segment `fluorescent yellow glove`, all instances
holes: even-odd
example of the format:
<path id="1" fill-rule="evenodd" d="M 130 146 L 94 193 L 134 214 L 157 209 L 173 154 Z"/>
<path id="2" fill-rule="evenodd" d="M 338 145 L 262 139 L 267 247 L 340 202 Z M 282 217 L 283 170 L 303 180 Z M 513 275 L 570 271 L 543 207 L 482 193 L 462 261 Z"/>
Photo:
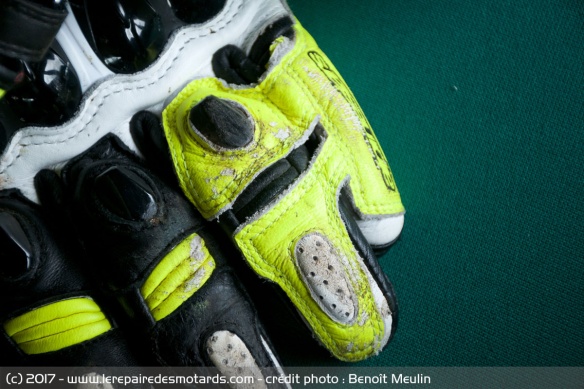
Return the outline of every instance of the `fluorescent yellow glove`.
<path id="1" fill-rule="evenodd" d="M 321 343 L 339 359 L 350 361 L 360 360 L 380 351 L 394 332 L 396 305 L 391 287 L 368 250 L 356 248 L 355 240 L 362 241 L 361 232 L 376 246 L 387 246 L 397 238 L 402 227 L 404 210 L 391 172 L 378 142 L 354 97 L 334 67 L 299 23 L 295 22 L 285 36 L 277 37 L 269 47 L 270 60 L 266 64 L 267 71 L 254 84 L 235 85 L 216 78 L 197 79 L 185 87 L 163 111 L 163 123 L 175 170 L 185 194 L 207 219 L 216 219 L 230 227 L 236 244 L 256 273 L 278 284 L 286 293 Z M 287 182 L 278 167 L 287 163 L 299 174 Z M 265 182 L 283 180 L 287 183 L 279 191 Z M 348 220 L 352 220 L 368 231 L 358 231 Z M 370 231 L 372 225 L 385 231 Z"/>

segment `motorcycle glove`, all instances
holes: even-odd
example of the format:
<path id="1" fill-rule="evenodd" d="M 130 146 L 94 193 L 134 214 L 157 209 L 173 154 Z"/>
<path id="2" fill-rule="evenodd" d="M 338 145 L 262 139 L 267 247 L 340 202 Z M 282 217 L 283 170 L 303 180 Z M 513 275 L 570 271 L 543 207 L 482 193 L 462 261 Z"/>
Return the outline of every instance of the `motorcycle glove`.
<path id="1" fill-rule="evenodd" d="M 27 111 L 3 122 L 11 136 L 0 161 L 0 180 L 3 188 L 19 188 L 30 200 L 38 199 L 31 178 L 43 168 L 60 166 L 86 150 L 111 131 L 133 150 L 138 150 L 129 130 L 130 120 L 137 111 L 147 110 L 160 116 L 175 174 L 186 196 L 206 219 L 219 221 L 252 269 L 260 276 L 280 286 L 319 341 L 337 358 L 354 362 L 378 353 L 393 335 L 397 321 L 397 305 L 392 288 L 371 250 L 383 251 L 398 238 L 402 228 L 404 210 L 390 168 L 370 126 L 340 74 L 293 15 L 285 3 L 278 0 L 209 0 L 204 7 L 196 2 L 151 0 L 147 1 L 116 0 L 101 8 L 89 0 L 70 0 L 69 13 L 56 38 L 64 70 L 59 73 L 62 87 L 50 89 L 60 96 L 68 92 L 66 102 L 78 101 L 77 111 L 55 108 L 67 114 L 26 121 Z M 0 111 L 15 113 L 29 101 L 17 96 L 16 88 L 1 99 L 11 107 Z M 99 14 L 116 11 L 119 18 L 107 29 Z M 147 134 L 159 131 L 156 124 Z"/>

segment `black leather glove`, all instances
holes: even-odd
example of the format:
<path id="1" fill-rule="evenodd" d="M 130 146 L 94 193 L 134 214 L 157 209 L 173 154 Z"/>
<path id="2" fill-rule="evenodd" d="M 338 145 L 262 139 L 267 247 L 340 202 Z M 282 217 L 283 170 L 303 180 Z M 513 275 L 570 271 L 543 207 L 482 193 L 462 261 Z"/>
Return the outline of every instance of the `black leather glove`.
<path id="1" fill-rule="evenodd" d="M 144 358 L 136 348 L 131 346 L 120 328 L 113 302 L 99 292 L 90 278 L 85 267 L 83 252 L 77 242 L 67 235 L 67 226 L 24 197 L 16 190 L 5 190 L 0 192 L 0 319 L 2 327 L 0 339 L 0 366 L 131 366 L 148 365 L 153 359 Z"/>
<path id="2" fill-rule="evenodd" d="M 62 171 L 62 180 L 54 171 L 42 170 L 36 178 L 37 191 L 44 207 L 72 215 L 73 224 L 88 254 L 88 265 L 106 293 L 120 304 L 125 313 L 120 319 L 128 329 L 134 329 L 134 341 L 146 343 L 152 356 L 163 366 L 214 366 L 226 377 L 248 375 L 255 377 L 257 385 L 263 386 L 261 368 L 271 368 L 272 373 L 281 372 L 280 364 L 266 334 L 246 293 L 227 261 L 224 247 L 228 243 L 213 231 L 173 184 L 158 178 L 114 135 L 102 139 L 84 153 L 68 162 Z"/>

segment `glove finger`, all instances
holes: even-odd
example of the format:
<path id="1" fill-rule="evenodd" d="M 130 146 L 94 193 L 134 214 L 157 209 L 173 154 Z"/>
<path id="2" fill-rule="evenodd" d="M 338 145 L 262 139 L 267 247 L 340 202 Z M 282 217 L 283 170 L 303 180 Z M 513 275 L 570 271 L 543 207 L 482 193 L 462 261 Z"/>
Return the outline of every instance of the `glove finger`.
<path id="1" fill-rule="evenodd" d="M 141 153 L 145 156 L 148 167 L 156 173 L 159 177 L 166 178 L 171 180 L 170 184 L 176 184 L 176 180 L 171 179 L 175 177 L 174 170 L 171 161 L 168 146 L 159 117 L 153 113 L 148 111 L 140 111 L 133 116 L 130 122 L 130 132 L 135 143 Z"/>
<path id="2" fill-rule="evenodd" d="M 295 38 L 278 37 L 269 48 L 271 57 L 258 84 L 234 89 L 219 80 L 210 78 L 192 81 L 163 111 L 164 128 L 177 174 L 183 191 L 207 219 L 217 218 L 230 229 L 236 244 L 256 273 L 280 285 L 322 343 L 337 357 L 344 360 L 359 360 L 376 353 L 387 343 L 395 330 L 396 306 L 393 290 L 373 257 L 355 247 L 364 231 L 347 227 L 363 220 L 378 222 L 403 215 L 403 208 L 393 178 L 373 133 L 345 84 L 305 30 L 297 23 L 291 26 Z M 384 245 L 397 237 L 393 236 L 377 243 Z M 346 204 L 341 218 L 340 203 Z M 201 116 L 213 117 L 201 121 Z"/>
<path id="3" fill-rule="evenodd" d="M 156 177 L 114 136 L 108 136 L 65 166 L 63 176 L 66 186 L 72 192 L 75 221 L 89 252 L 95 274 L 107 284 L 109 292 L 122 302 L 131 328 L 141 329 L 139 335 L 149 343 L 160 364 L 172 366 L 213 366 L 227 376 L 245 373 L 261 378 L 261 368 L 280 369 L 280 365 L 254 309 L 241 285 L 228 265 L 221 249 L 223 242 L 206 229 L 204 221 L 178 191 Z"/>
<path id="4" fill-rule="evenodd" d="M 64 212 L 66 208 L 65 203 L 66 205 L 65 193 L 62 181 L 55 171 L 48 169 L 43 169 L 37 173 L 34 179 L 34 183 L 38 196 L 39 202 L 48 209 L 52 209 L 54 213 Z"/>
<path id="5" fill-rule="evenodd" d="M 277 39 L 283 37 L 294 39 L 293 21 L 289 18 L 281 18 L 271 25 L 260 35 L 250 50 L 249 57 L 240 49 L 234 46 L 226 46 L 218 51 L 213 58 L 213 68 L 216 75 L 227 82 L 240 85 L 258 83 L 268 64 L 270 53 L 270 45 Z M 364 213 L 354 203 L 350 210 L 364 236 L 375 251 L 377 255 L 382 255 L 400 236 L 404 221 L 403 211 L 388 215 L 370 215 Z M 384 182 L 387 188 L 392 191 L 396 191 L 395 183 L 385 157 L 365 117 L 343 79 L 325 57 L 321 56 L 316 50 L 310 53 L 332 83 L 343 89 L 340 93 L 352 104 L 357 114 L 364 123 L 363 130 L 368 138 L 367 142 L 371 150 L 370 158 L 372 157 L 375 162 L 377 169 L 381 171 Z M 255 68 L 264 70 L 253 73 L 248 70 L 254 68 L 255 63 Z M 355 168 L 359 170 L 366 170 L 359 163 Z M 226 61 L 225 57 L 232 57 Z M 245 59 L 240 58 L 245 55 Z"/>
<path id="6" fill-rule="evenodd" d="M 341 191 L 341 195 L 339 201 L 339 209 L 341 217 L 353 244 L 371 275 L 374 281 L 379 287 L 387 302 L 392 321 L 388 341 L 392 339 L 397 328 L 399 315 L 398 304 L 393 286 L 382 269 L 377 259 L 378 252 L 370 245 L 367 239 L 364 235 L 357 219 L 355 219 L 349 196 L 345 191 Z"/>
<path id="7" fill-rule="evenodd" d="M 66 241 L 61 228 L 56 228 L 50 217 L 37 205 L 27 200 L 17 190 L 5 190 L 0 193 L 0 249 L 2 261 L 0 275 L 0 292 L 3 297 L 0 313 L 1 332 L 0 341 L 0 365 L 55 366 L 134 366 L 149 361 L 138 359 L 133 353 L 128 342 L 107 309 L 108 301 L 96 291 L 80 264 L 80 249 L 73 243 Z"/>

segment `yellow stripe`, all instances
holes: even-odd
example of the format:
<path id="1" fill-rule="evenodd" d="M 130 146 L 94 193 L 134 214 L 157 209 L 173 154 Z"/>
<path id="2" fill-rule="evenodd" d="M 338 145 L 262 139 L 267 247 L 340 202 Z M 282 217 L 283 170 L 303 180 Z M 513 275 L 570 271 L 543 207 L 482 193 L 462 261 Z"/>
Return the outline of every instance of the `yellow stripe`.
<path id="1" fill-rule="evenodd" d="M 11 336 L 28 328 L 57 319 L 69 316 L 76 313 L 83 312 L 101 312 L 99 306 L 90 298 L 83 297 L 81 298 L 74 298 L 60 301 L 42 306 L 17 317 L 12 319 L 5 323 L 4 327 L 8 335 Z"/>
<path id="2" fill-rule="evenodd" d="M 190 277 L 186 279 L 184 283 L 171 293 L 152 310 L 153 317 L 158 321 L 167 316 L 174 311 L 202 287 L 205 282 L 209 279 L 215 267 L 215 263 L 211 257 L 200 267 L 200 269 Z"/>
<path id="3" fill-rule="evenodd" d="M 93 338 L 111 329 L 111 325 L 97 304 L 91 299 L 87 297 L 82 297 L 63 300 L 39 307 L 8 321 L 4 325 L 4 329 L 26 354 L 38 354 L 58 350 Z"/>
<path id="4" fill-rule="evenodd" d="M 71 346 L 96 337 L 110 330 L 111 329 L 111 325 L 108 320 L 104 318 L 103 320 L 88 324 L 59 333 L 53 335 L 19 344 L 19 347 L 27 354 L 39 354 L 59 350 L 63 348 Z"/>
<path id="5" fill-rule="evenodd" d="M 185 261 L 185 250 L 187 254 L 189 250 L 189 243 L 191 236 L 183 241 L 164 257 L 162 261 L 159 263 L 148 277 L 141 288 L 141 295 L 147 300 L 164 281 L 168 278 L 171 273 Z"/>
<path id="6" fill-rule="evenodd" d="M 165 256 L 149 276 L 141 288 L 141 293 L 155 320 L 160 320 L 167 316 L 175 310 L 198 290 L 202 287 L 209 278 L 215 267 L 215 263 L 203 241 L 198 235 L 192 234 L 184 240 Z"/>
<path id="7" fill-rule="evenodd" d="M 6 91 L 0 88 L 0 99 L 2 99 L 6 92 Z"/>
<path id="8" fill-rule="evenodd" d="M 31 327 L 16 333 L 11 337 L 15 342 L 19 344 L 51 336 L 60 332 L 65 328 L 75 328 L 90 324 L 105 319 L 105 315 L 101 312 L 81 312 L 63 318 L 57 319 Z"/>
<path id="9" fill-rule="evenodd" d="M 192 278 L 200 267 L 200 263 L 194 270 L 188 260 L 185 260 L 175 268 L 172 271 L 146 300 L 149 302 L 149 306 L 152 310 L 154 309 L 167 298 L 169 297 L 171 292 L 174 291 L 187 281 L 187 280 Z"/>

